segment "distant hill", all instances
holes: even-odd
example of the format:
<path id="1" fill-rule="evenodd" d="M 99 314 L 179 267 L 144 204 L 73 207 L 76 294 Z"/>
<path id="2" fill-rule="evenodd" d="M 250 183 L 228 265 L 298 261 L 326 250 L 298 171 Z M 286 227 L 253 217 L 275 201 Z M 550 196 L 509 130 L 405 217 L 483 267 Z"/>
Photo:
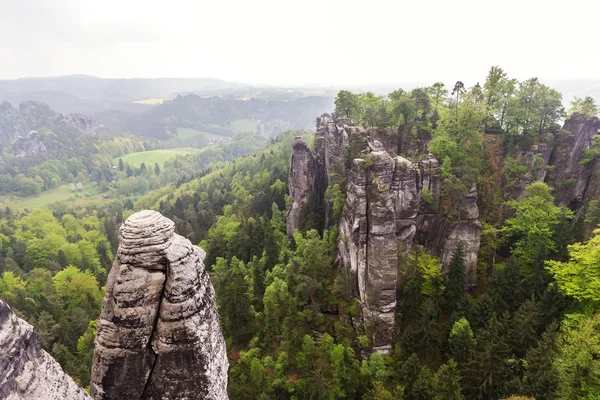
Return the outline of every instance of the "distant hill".
<path id="1" fill-rule="evenodd" d="M 79 112 L 91 114 L 113 108 L 131 112 L 148 110 L 149 106 L 142 104 L 133 104 L 134 101 L 143 100 L 151 98 L 170 98 L 182 93 L 196 93 L 200 95 L 212 95 L 246 87 L 247 85 L 215 79 L 203 78 L 167 78 L 145 79 L 138 78 L 126 79 L 106 79 L 84 75 L 70 75 L 61 77 L 46 77 L 24 78 L 13 80 L 0 80 L 0 101 L 7 101 L 17 106 L 22 101 L 32 100 L 46 103 L 56 110 L 63 113 Z"/>

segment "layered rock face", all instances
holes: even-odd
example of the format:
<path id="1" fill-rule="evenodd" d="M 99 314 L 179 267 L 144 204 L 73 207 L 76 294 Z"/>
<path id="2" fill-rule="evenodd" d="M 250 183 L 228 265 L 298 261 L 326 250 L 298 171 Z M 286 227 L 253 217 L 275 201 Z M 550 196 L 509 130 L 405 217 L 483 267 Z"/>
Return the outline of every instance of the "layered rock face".
<path id="1" fill-rule="evenodd" d="M 12 152 L 15 157 L 22 157 L 36 155 L 41 153 L 45 153 L 47 150 L 46 146 L 40 141 L 40 134 L 36 131 L 32 130 L 25 136 L 20 136 L 12 142 Z"/>
<path id="2" fill-rule="evenodd" d="M 47 353 L 42 348 L 40 342 L 31 325 L 17 317 L 7 304 L 0 300 L 0 398 L 10 400 L 65 400 L 91 399 L 86 392 L 79 388 L 71 378 L 63 371 L 58 363 Z"/>
<path id="3" fill-rule="evenodd" d="M 593 137 L 599 133 L 600 123 L 600 118 L 575 114 L 565 122 L 563 132 L 556 135 L 550 162 L 554 166 L 554 170 L 549 180 L 550 184 L 555 187 L 560 186 L 560 190 L 556 192 L 556 199 L 574 209 L 582 207 L 591 179 L 600 179 L 596 174 L 592 174 L 594 167 L 593 163 L 585 166 L 580 164 L 584 150 L 590 147 Z"/>
<path id="4" fill-rule="evenodd" d="M 400 143 L 398 137 L 385 130 L 368 132 L 361 128 L 349 126 L 342 120 L 336 122 L 326 114 L 317 119 L 317 131 L 313 152 L 303 143 L 294 142 L 290 179 L 290 196 L 292 200 L 288 215 L 288 235 L 300 226 L 300 209 L 307 201 L 294 201 L 308 197 L 296 195 L 315 189 L 325 203 L 325 220 L 327 226 L 330 218 L 326 201 L 322 197 L 322 193 L 335 175 L 347 176 L 347 198 L 339 223 L 338 251 L 340 260 L 348 273 L 353 295 L 359 301 L 362 311 L 359 322 L 372 340 L 375 350 L 385 353 L 391 351 L 391 339 L 397 303 L 397 287 L 403 283 L 401 278 L 407 254 L 415 244 L 422 246 L 430 253 L 439 257 L 444 266 L 448 266 L 452 254 L 459 242 L 465 249 L 466 283 L 471 287 L 474 281 L 481 231 L 476 191 L 469 194 L 459 218 L 449 221 L 440 211 L 441 181 L 438 175 L 439 161 L 431 154 L 417 164 L 399 156 L 394 158 L 390 155 L 401 145 L 414 155 L 425 147 L 429 137 L 414 136 L 408 131 L 403 134 L 411 137 Z M 365 137 L 369 148 L 363 158 L 354 159 L 349 173 L 344 170 L 349 135 L 356 132 Z M 421 200 L 425 191 L 428 202 Z"/>
<path id="5" fill-rule="evenodd" d="M 218 319 L 214 290 L 203 262 L 205 252 L 174 232 L 174 223 L 155 211 L 141 211 L 129 217 L 120 228 L 121 240 L 114 264 L 109 275 L 102 313 L 98 321 L 91 380 L 91 391 L 94 399 L 227 399 L 227 376 L 228 364 L 225 345 Z"/>
<path id="6" fill-rule="evenodd" d="M 314 159 L 311 151 L 306 144 L 302 137 L 295 137 L 293 143 L 293 150 L 289 175 L 289 183 L 290 206 L 287 211 L 286 226 L 288 236 L 292 235 L 294 231 L 298 229 L 300 225 L 300 221 L 301 211 L 308 201 L 310 194 L 314 187 L 316 175 L 316 169 Z"/>
<path id="7" fill-rule="evenodd" d="M 359 300 L 362 310 L 362 321 L 366 333 L 370 336 L 376 351 L 387 354 L 391 349 L 391 337 L 397 302 L 397 287 L 403 284 L 400 274 L 405 266 L 406 255 L 415 244 L 423 246 L 429 253 L 439 256 L 444 267 L 449 264 L 454 249 L 461 243 L 464 247 L 467 284 L 472 286 L 480 243 L 481 225 L 478 219 L 477 197 L 474 191 L 467 196 L 465 208 L 459 220 L 449 221 L 440 212 L 440 183 L 437 175 L 438 161 L 431 155 L 419 163 L 413 163 L 400 156 L 393 158 L 384 150 L 375 150 L 363 159 L 355 159 L 348 178 L 348 187 L 346 204 L 339 222 L 339 233 L 338 252 L 343 265 L 347 268 L 353 289 L 353 296 Z M 431 202 L 423 202 L 422 195 L 425 188 L 431 196 Z"/>

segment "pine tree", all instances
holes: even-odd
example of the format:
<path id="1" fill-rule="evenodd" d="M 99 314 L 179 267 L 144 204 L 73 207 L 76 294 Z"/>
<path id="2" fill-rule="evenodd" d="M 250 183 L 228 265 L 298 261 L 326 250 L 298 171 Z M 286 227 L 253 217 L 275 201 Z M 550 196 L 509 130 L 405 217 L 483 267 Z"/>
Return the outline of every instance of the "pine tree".
<path id="1" fill-rule="evenodd" d="M 463 400 L 464 398 L 461 391 L 461 379 L 456 362 L 452 359 L 451 359 L 439 368 L 435 376 L 434 385 L 434 400 Z"/>
<path id="2" fill-rule="evenodd" d="M 145 174 L 147 172 L 147 168 L 144 162 L 142 162 L 140 166 L 140 172 L 141 174 Z"/>
<path id="3" fill-rule="evenodd" d="M 556 392 L 559 378 L 557 370 L 553 367 L 553 358 L 557 336 L 558 323 L 553 322 L 544 333 L 537 346 L 529 349 L 526 356 L 526 367 L 524 377 L 524 387 L 528 394 L 534 397 L 538 400 L 552 400 L 556 398 Z"/>
<path id="4" fill-rule="evenodd" d="M 468 374 L 469 365 L 472 359 L 476 343 L 473 332 L 467 318 L 462 318 L 455 322 L 450 333 L 448 340 L 451 358 L 456 362 L 460 374 L 464 379 Z"/>
<path id="5" fill-rule="evenodd" d="M 511 376 L 510 363 L 514 361 L 511 355 L 510 346 L 506 343 L 503 326 L 495 313 L 493 313 L 488 322 L 487 326 L 479 331 L 476 339 L 477 343 L 472 360 L 469 365 L 468 385 L 466 385 L 470 395 L 474 395 L 483 399 L 497 399 L 504 395 L 511 394 L 505 392 L 505 383 L 511 380 Z"/>
<path id="6" fill-rule="evenodd" d="M 459 306 L 461 301 L 465 295 L 465 267 L 463 245 L 459 242 L 452 255 L 449 268 L 444 294 L 447 306 L 450 311 L 456 310 Z"/>
<path id="7" fill-rule="evenodd" d="M 404 387 L 404 392 L 407 398 L 412 398 L 410 397 L 413 392 L 413 388 L 418 379 L 421 372 L 422 367 L 422 363 L 417 354 L 413 353 L 402 365 L 399 375 L 400 384 Z"/>
<path id="8" fill-rule="evenodd" d="M 513 318 L 511 340 L 513 349 L 518 356 L 523 357 L 528 349 L 536 343 L 539 323 L 539 304 L 532 298 L 523 303 L 515 314 Z"/>
<path id="9" fill-rule="evenodd" d="M 156 176 L 159 176 L 161 171 L 159 166 L 158 163 L 155 163 L 154 167 L 154 171 Z"/>
<path id="10" fill-rule="evenodd" d="M 119 170 L 122 171 L 124 170 L 124 164 L 122 158 L 119 158 Z"/>
<path id="11" fill-rule="evenodd" d="M 235 344 L 242 343 L 249 338 L 252 330 L 253 311 L 251 306 L 250 289 L 249 279 L 246 279 L 246 273 L 244 264 L 234 256 L 228 264 L 224 258 L 218 258 L 216 264 L 212 267 L 218 306 L 223 328 L 225 335 L 230 336 Z"/>
<path id="12" fill-rule="evenodd" d="M 426 299 L 421 308 L 418 320 L 418 343 L 420 351 L 425 360 L 431 360 L 435 355 L 439 347 L 439 313 L 434 303 L 431 299 Z"/>
<path id="13" fill-rule="evenodd" d="M 419 313 L 423 300 L 423 290 L 424 280 L 423 273 L 419 265 L 419 257 L 423 254 L 423 250 L 416 248 L 409 258 L 404 275 L 404 278 L 406 283 L 403 290 L 403 296 L 404 314 L 414 320 L 418 318 Z"/>
<path id="14" fill-rule="evenodd" d="M 540 302 L 540 328 L 543 332 L 554 320 L 560 320 L 562 316 L 565 305 L 565 300 L 564 296 L 556 284 L 550 284 L 547 288 Z"/>

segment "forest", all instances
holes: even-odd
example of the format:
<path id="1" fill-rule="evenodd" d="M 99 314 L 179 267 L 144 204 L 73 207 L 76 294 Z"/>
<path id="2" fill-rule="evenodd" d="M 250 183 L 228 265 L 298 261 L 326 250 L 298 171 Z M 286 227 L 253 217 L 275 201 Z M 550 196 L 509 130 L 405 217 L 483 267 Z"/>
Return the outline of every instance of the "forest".
<path id="1" fill-rule="evenodd" d="M 497 66 L 491 68 L 485 82 L 469 87 L 459 81 L 450 89 L 440 82 L 410 91 L 399 89 L 384 96 L 340 90 L 335 100 L 334 119 L 368 130 L 393 133 L 398 153 L 415 162 L 432 153 L 438 158 L 445 217 L 460 220 L 468 191 L 477 190 L 482 231 L 475 286 L 466 288 L 463 246 L 457 246 L 446 269 L 437 258 L 416 245 L 399 271 L 405 284 L 400 286 L 391 353 L 383 355 L 374 350 L 370 338 L 355 327 L 353 320 L 361 311 L 357 300 L 350 296 L 348 278 L 337 257 L 338 221 L 346 199 L 348 167 L 355 158 L 368 159 L 361 135 L 352 133 L 346 153 L 345 174 L 327 188 L 325 197 L 333 206 L 333 218 L 324 219 L 322 205 L 313 196 L 301 213 L 302 225 L 291 237 L 286 234 L 286 210 L 289 205 L 288 182 L 294 136 L 301 136 L 310 144 L 315 139 L 312 131 L 287 131 L 267 141 L 248 136 L 202 156 L 189 155 L 164 164 L 132 168 L 121 163 L 113 169 L 110 160 L 139 148 L 160 148 L 158 140 L 133 136 L 113 137 L 72 135 L 63 146 L 50 146 L 45 160 L 12 157 L 3 152 L 0 161 L 0 189 L 25 194 L 87 177 L 116 191 L 114 202 L 77 207 L 69 205 L 28 210 L 5 206 L 0 217 L 0 297 L 34 327 L 45 348 L 82 387 L 88 387 L 96 320 L 100 314 L 106 281 L 118 244 L 118 227 L 131 213 L 143 209 L 155 209 L 175 222 L 176 231 L 207 251 L 204 262 L 211 274 L 230 363 L 228 391 L 231 399 L 404 399 L 408 400 L 515 399 L 600 399 L 600 228 L 600 206 L 596 200 L 584 205 L 564 204 L 559 200 L 568 183 L 552 186 L 537 176 L 552 176 L 553 169 L 527 153 L 569 133 L 561 129 L 563 122 L 574 116 L 597 116 L 599 109 L 592 97 L 575 98 L 566 110 L 560 93 L 534 78 L 518 82 Z M 590 167 L 600 156 L 600 142 L 597 135 L 583 152 L 581 165 Z M 46 122 L 33 128 L 51 138 L 55 128 Z M 491 150 L 501 152 L 501 168 L 494 164 Z M 260 112 L 261 103 L 247 103 L 248 112 Z M 184 101 L 206 101 L 199 98 L 174 100 L 165 109 Z M 200 128 L 193 120 L 171 124 Z M 498 146 L 491 149 L 488 138 L 493 137 Z M 273 112 L 288 115 L 286 108 Z"/>

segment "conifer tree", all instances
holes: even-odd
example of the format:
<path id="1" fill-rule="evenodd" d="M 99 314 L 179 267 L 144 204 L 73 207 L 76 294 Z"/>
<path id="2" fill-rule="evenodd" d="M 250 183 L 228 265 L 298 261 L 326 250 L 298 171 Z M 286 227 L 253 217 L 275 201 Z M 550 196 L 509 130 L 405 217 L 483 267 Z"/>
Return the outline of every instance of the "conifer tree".
<path id="1" fill-rule="evenodd" d="M 434 400 L 463 400 L 464 398 L 461 391 L 461 379 L 457 364 L 453 359 L 451 359 L 439 368 L 435 376 L 434 385 Z"/>
<path id="2" fill-rule="evenodd" d="M 527 351 L 526 360 L 526 367 L 524 377 L 524 387 L 528 394 L 534 397 L 538 400 L 551 400 L 556 398 L 556 390 L 558 386 L 558 380 L 559 378 L 557 370 L 553 367 L 553 357 L 556 343 L 558 323 L 553 322 L 544 333 L 536 346 Z"/>
<path id="3" fill-rule="evenodd" d="M 511 362 L 515 362 L 512 356 L 510 347 L 506 342 L 504 330 L 499 319 L 494 312 L 488 322 L 487 326 L 479 331 L 476 339 L 477 343 L 472 360 L 469 365 L 469 372 L 467 389 L 479 398 L 486 399 L 497 399 L 504 395 L 508 395 L 511 393 L 506 393 L 505 384 L 511 380 Z"/>
<path id="4" fill-rule="evenodd" d="M 454 323 L 448 339 L 451 358 L 457 363 L 457 367 L 460 373 L 463 378 L 467 376 L 469 364 L 470 364 L 476 344 L 473 332 L 467 319 L 463 317 Z"/>
<path id="5" fill-rule="evenodd" d="M 444 294 L 447 306 L 450 311 L 456 310 L 458 307 L 465 294 L 465 267 L 463 245 L 459 242 L 452 255 L 449 267 L 448 275 Z"/>
<path id="6" fill-rule="evenodd" d="M 425 360 L 431 360 L 435 355 L 439 347 L 439 313 L 434 303 L 431 299 L 427 299 L 422 305 L 417 323 L 418 329 L 418 343 L 420 351 Z"/>
<path id="7" fill-rule="evenodd" d="M 524 302 L 515 314 L 513 318 L 511 340 L 513 349 L 517 355 L 523 357 L 528 349 L 536 343 L 539 323 L 539 304 L 532 298 Z"/>

